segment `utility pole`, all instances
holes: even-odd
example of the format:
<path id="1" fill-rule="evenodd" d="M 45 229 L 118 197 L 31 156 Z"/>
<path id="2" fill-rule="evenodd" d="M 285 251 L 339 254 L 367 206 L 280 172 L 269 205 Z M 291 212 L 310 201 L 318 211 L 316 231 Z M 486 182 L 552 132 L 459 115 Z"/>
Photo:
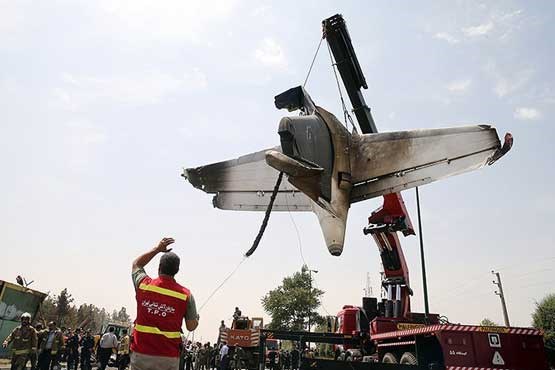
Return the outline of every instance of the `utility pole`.
<path id="1" fill-rule="evenodd" d="M 494 279 L 493 284 L 498 287 L 498 291 L 493 292 L 499 296 L 501 301 L 503 312 L 504 319 L 506 328 L 507 327 L 511 327 L 510 326 L 507 309 L 503 289 L 499 272 L 493 271 L 494 270 L 490 271 L 496 276 L 496 282 Z"/>
<path id="2" fill-rule="evenodd" d="M 309 273 L 309 277 L 310 281 L 309 280 L 310 286 L 310 294 L 312 294 L 312 273 L 318 273 L 318 270 L 316 270 L 308 269 L 308 266 L 307 268 Z M 311 330 L 311 326 L 310 313 L 309 311 L 308 318 L 308 329 L 309 333 Z"/>
<path id="3" fill-rule="evenodd" d="M 424 300 L 425 312 L 425 320 L 428 325 L 429 311 L 428 293 L 427 286 L 426 269 L 425 264 L 424 251 L 422 229 L 422 222 L 421 218 L 420 205 L 419 189 L 420 188 L 416 187 L 416 200 L 417 206 L 419 235 L 420 249 L 421 265 L 423 285 Z"/>

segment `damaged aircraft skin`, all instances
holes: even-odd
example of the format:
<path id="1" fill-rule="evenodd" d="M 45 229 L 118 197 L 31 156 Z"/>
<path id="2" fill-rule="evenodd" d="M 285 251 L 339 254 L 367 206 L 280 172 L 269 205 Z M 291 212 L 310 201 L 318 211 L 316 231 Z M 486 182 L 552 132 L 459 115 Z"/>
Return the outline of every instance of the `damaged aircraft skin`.
<path id="1" fill-rule="evenodd" d="M 292 110 L 301 109 L 301 115 L 281 118 L 278 129 L 281 145 L 226 161 L 184 170 L 183 176 L 195 187 L 214 195 L 213 206 L 223 210 L 256 211 L 266 211 L 279 172 L 284 172 L 289 180 L 281 184 L 272 209 L 276 211 L 312 211 L 318 218 L 328 250 L 334 256 L 342 255 L 348 212 L 352 203 L 424 185 L 445 178 L 491 165 L 512 147 L 512 136 L 507 133 L 503 147 L 493 126 L 483 125 L 364 134 L 350 133 L 334 115 L 313 103 L 310 97 L 302 87 L 296 87 L 276 97 L 276 107 Z M 285 93 L 289 103 L 281 101 Z"/>

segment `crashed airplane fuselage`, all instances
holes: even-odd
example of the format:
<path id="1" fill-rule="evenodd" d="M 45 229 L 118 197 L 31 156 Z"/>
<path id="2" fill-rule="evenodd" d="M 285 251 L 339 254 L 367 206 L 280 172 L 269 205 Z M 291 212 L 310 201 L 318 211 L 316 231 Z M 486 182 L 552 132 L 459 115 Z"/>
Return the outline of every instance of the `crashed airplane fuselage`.
<path id="1" fill-rule="evenodd" d="M 505 143 L 502 147 L 495 128 L 485 125 L 366 134 L 349 133 L 343 124 L 332 114 L 314 104 L 303 88 L 294 88 L 297 101 L 290 110 L 301 109 L 301 115 L 285 117 L 280 121 L 278 130 L 281 145 L 231 160 L 184 170 L 184 175 L 192 185 L 206 192 L 215 194 L 213 201 L 215 207 L 227 210 L 266 211 L 279 172 L 285 173 L 289 181 L 281 184 L 273 206 L 274 211 L 313 211 L 317 216 L 330 254 L 337 256 L 342 254 L 348 211 L 352 203 L 419 186 L 444 178 L 480 168 L 494 162 L 509 150 L 512 144 L 512 137 L 507 134 Z"/>

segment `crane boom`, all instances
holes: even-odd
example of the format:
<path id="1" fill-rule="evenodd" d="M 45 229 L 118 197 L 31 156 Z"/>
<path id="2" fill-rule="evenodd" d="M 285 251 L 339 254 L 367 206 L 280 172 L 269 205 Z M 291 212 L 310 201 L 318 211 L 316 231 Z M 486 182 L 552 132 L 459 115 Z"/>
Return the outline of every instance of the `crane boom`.
<path id="1" fill-rule="evenodd" d="M 373 212 L 369 219 L 369 226 L 364 229 L 364 233 L 372 235 L 378 247 L 384 270 L 384 278 L 381 284 L 387 293 L 387 298 L 385 302 L 385 317 L 403 317 L 407 318 L 410 314 L 410 296 L 412 292 L 409 285 L 409 274 L 408 269 L 397 233 L 400 230 L 405 236 L 414 235 L 412 224 L 400 193 L 384 194 L 384 202 L 381 208 Z M 335 60 L 345 88 L 349 97 L 360 128 L 363 134 L 373 134 L 378 132 L 369 108 L 366 104 L 361 88 L 367 89 L 368 87 L 350 38 L 344 19 L 339 13 L 322 21 L 324 35 Z"/>
<path id="2" fill-rule="evenodd" d="M 344 19 L 339 13 L 322 21 L 324 35 L 333 54 L 335 61 L 353 108 L 353 111 L 356 117 L 361 130 L 365 134 L 378 132 L 375 124 L 369 107 L 367 106 L 361 91 L 361 88 L 367 89 L 368 87 L 363 73 L 354 50 Z"/>

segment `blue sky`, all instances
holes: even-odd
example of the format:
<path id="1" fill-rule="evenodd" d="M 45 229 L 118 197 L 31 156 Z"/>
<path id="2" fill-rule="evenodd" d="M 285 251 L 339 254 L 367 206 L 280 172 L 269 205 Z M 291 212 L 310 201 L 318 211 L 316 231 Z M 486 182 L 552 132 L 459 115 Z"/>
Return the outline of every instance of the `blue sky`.
<path id="1" fill-rule="evenodd" d="M 54 1 L 46 3 L 0 0 L 0 152 L 2 209 L 0 213 L 1 279 L 12 280 L 18 273 L 35 280 L 34 288 L 57 293 L 66 286 L 79 303 L 88 302 L 114 309 L 124 305 L 134 312 L 134 298 L 129 273 L 131 260 L 166 236 L 173 236 L 184 267 L 177 278 L 191 288 L 200 304 L 237 264 L 257 233 L 263 214 L 223 212 L 212 208 L 211 197 L 193 188 L 179 177 L 182 168 L 223 160 L 278 144 L 277 124 L 285 112 L 274 109 L 273 96 L 303 82 L 321 34 L 320 20 L 339 12 L 344 15 L 369 86 L 365 96 L 380 131 L 388 131 L 487 123 L 497 126 L 500 136 L 509 130 L 515 137 L 514 149 L 495 166 L 421 188 L 431 310 L 447 316 L 454 322 L 477 323 L 485 316 L 502 323 L 501 309 L 490 271 L 498 268 L 502 275 L 512 325 L 528 326 L 535 302 L 553 291 L 555 195 L 553 189 L 554 127 L 550 119 L 555 109 L 554 52 L 553 43 L 555 6 L 549 1 L 372 2 L 166 1 Z M 302 266 L 300 248 L 308 265 L 320 271 L 315 277 L 318 287 L 325 291 L 323 312 L 335 313 L 345 304 L 359 304 L 368 271 L 378 292 L 380 264 L 376 246 L 361 231 L 370 212 L 380 205 L 379 199 L 353 205 L 349 218 L 345 251 L 339 259 L 328 255 L 314 214 L 273 214 L 260 248 L 203 309 L 197 335 L 214 341 L 219 320 L 229 318 L 235 305 L 251 316 L 261 316 L 260 297 Z M 341 117 L 338 95 L 326 49 L 321 50 L 306 88 L 317 103 Z M 414 311 L 423 309 L 417 237 L 402 238 L 412 277 Z M 416 223 L 413 190 L 403 195 Z M 148 271 L 156 273 L 157 260 Z"/>

